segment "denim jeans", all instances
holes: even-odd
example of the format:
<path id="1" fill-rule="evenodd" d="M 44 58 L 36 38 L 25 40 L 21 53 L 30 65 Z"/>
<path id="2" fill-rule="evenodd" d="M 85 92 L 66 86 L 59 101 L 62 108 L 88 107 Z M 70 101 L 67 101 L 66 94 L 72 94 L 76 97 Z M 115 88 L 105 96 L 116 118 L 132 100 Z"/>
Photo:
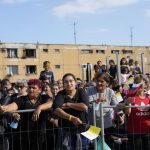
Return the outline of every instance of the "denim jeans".
<path id="1" fill-rule="evenodd" d="M 59 135 L 58 137 L 57 146 L 56 150 L 88 150 L 89 140 L 83 136 L 79 134 L 75 133 L 73 133 L 63 130 L 65 129 L 60 129 L 58 135 Z"/>

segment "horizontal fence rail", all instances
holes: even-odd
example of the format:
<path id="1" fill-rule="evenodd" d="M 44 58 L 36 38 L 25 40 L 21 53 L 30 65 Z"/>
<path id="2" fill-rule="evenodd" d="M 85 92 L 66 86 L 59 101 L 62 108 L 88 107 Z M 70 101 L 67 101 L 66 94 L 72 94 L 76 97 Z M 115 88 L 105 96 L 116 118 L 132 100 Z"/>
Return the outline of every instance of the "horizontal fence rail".
<path id="1" fill-rule="evenodd" d="M 129 106 L 123 105 L 125 106 L 118 106 L 119 105 L 113 106 L 103 106 L 103 103 L 100 103 L 100 113 L 101 129 L 101 135 L 100 133 L 101 139 L 101 147 L 102 145 L 101 149 L 104 150 L 105 150 L 105 140 L 104 125 L 104 117 L 101 116 L 105 116 L 103 114 L 103 109 L 106 108 L 119 108 L 120 110 L 120 107 L 122 108 L 121 109 L 122 109 L 129 108 L 150 108 L 150 105 L 146 106 Z M 10 113 L 31 113 L 35 111 L 35 109 L 27 109 L 25 110 L 17 110 L 9 112 Z M 96 126 L 96 121 L 95 106 L 95 102 L 92 102 L 94 115 L 93 116 L 93 125 Z M 97 144 L 97 140 L 98 139 L 94 140 L 94 148 L 92 149 L 97 150 L 98 150 Z M 54 131 L 56 129 L 60 129 L 60 127 L 57 127 L 59 128 L 53 126 L 53 128 L 46 129 L 46 131 L 50 131 L 50 130 Z M 29 131 L 19 131 L 15 132 L 13 133 L 12 131 L 12 134 L 20 132 L 31 132 Z M 1 113 L 1 115 L 4 115 L 8 113 L 6 113 Z M 65 109 L 64 107 L 63 109 Z M 55 140 L 54 142 L 56 142 Z M 48 150 L 47 148 L 46 150 Z"/>

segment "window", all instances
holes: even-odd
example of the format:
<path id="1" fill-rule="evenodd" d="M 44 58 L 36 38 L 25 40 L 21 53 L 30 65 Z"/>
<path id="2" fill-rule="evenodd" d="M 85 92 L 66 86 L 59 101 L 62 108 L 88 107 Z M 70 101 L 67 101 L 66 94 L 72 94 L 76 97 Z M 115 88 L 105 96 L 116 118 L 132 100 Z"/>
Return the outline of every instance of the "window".
<path id="1" fill-rule="evenodd" d="M 36 65 L 27 65 L 26 68 L 26 74 L 36 74 L 37 72 Z"/>
<path id="2" fill-rule="evenodd" d="M 29 58 L 36 58 L 36 49 L 25 49 L 25 56 Z"/>
<path id="3" fill-rule="evenodd" d="M 1 48 L 2 53 L 3 52 L 6 52 L 6 49 L 5 48 Z"/>
<path id="4" fill-rule="evenodd" d="M 121 51 L 119 50 L 111 50 L 111 53 L 114 54 L 119 53 Z"/>
<path id="5" fill-rule="evenodd" d="M 43 52 L 48 52 L 48 49 L 43 49 Z"/>
<path id="6" fill-rule="evenodd" d="M 17 49 L 14 49 L 10 48 L 8 49 L 7 50 L 7 57 L 10 58 L 17 58 L 18 57 L 17 54 Z"/>
<path id="7" fill-rule="evenodd" d="M 14 65 L 15 66 L 8 65 L 7 68 L 7 75 L 17 75 L 18 73 L 18 66 Z"/>
<path id="8" fill-rule="evenodd" d="M 96 50 L 96 53 L 103 54 L 105 54 L 105 50 Z"/>
<path id="9" fill-rule="evenodd" d="M 81 49 L 81 53 L 87 53 L 85 54 L 93 53 L 93 50 L 89 49 Z"/>
<path id="10" fill-rule="evenodd" d="M 56 70 L 57 69 L 60 69 L 60 65 L 55 65 Z"/>
<path id="11" fill-rule="evenodd" d="M 60 53 L 60 49 L 55 49 L 53 50 L 57 53 Z"/>
<path id="12" fill-rule="evenodd" d="M 133 54 L 133 51 L 131 50 L 122 50 L 123 54 Z"/>

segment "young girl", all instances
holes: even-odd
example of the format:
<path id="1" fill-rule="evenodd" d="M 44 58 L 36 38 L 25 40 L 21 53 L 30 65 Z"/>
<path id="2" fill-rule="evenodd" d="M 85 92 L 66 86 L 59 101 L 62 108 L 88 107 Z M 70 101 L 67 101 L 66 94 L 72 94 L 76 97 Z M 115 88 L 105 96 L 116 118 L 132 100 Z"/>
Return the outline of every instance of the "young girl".
<path id="1" fill-rule="evenodd" d="M 135 108 L 127 108 L 126 110 L 129 117 L 128 120 L 128 133 L 129 145 L 130 145 L 132 150 L 146 150 L 150 149 L 150 129 L 150 108 L 144 107 L 139 107 Z M 141 87 L 141 89 L 137 91 L 136 96 L 128 98 L 126 102 L 126 104 L 130 104 L 132 106 L 150 106 L 150 99 L 146 97 L 146 95 L 144 87 Z"/>

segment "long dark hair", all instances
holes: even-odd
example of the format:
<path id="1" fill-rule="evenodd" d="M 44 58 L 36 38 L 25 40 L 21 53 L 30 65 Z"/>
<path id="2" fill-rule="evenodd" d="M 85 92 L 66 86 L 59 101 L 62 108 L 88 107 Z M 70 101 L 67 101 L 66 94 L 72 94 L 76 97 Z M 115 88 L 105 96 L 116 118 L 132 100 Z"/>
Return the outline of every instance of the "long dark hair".
<path id="1" fill-rule="evenodd" d="M 62 80 L 64 84 L 64 79 L 68 76 L 72 76 L 75 81 L 76 81 L 76 79 L 75 75 L 74 75 L 71 73 L 67 73 L 63 76 Z"/>

